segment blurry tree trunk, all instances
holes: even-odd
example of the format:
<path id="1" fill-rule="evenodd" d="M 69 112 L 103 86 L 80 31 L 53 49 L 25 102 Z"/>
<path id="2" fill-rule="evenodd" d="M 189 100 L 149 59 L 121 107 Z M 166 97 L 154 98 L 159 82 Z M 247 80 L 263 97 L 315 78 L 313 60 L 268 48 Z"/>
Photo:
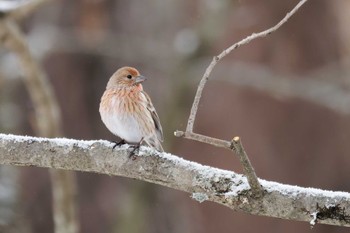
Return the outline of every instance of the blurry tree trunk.
<path id="1" fill-rule="evenodd" d="M 22 66 L 24 76 L 24 80 L 35 109 L 35 121 L 34 126 L 35 130 L 39 136 L 49 137 L 62 136 L 62 131 L 60 110 L 52 88 L 44 73 L 30 53 L 30 52 L 23 35 L 16 22 L 10 17 L 5 17 L 0 21 L 0 25 L 2 29 L 1 34 L 3 41 L 5 47 L 15 53 Z M 52 184 L 53 200 L 53 209 L 55 228 L 55 233 L 78 233 L 78 226 L 75 204 L 76 182 L 74 173 L 67 171 L 62 171 L 50 170 Z"/>

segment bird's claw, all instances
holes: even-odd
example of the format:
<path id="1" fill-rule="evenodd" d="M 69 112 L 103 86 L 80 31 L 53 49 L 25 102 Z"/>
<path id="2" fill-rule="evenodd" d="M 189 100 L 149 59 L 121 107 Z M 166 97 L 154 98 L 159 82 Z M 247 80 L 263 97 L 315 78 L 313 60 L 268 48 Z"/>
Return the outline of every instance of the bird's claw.
<path id="1" fill-rule="evenodd" d="M 120 146 L 127 143 L 126 142 L 123 138 L 122 140 L 118 141 L 120 142 L 112 141 L 114 144 L 113 149 L 114 149 L 118 146 Z"/>
<path id="2" fill-rule="evenodd" d="M 138 154 L 140 149 L 140 144 L 138 144 L 131 147 L 134 147 L 132 151 L 130 152 L 129 157 L 130 158 L 133 160 L 136 160 L 137 156 L 137 152 Z"/>

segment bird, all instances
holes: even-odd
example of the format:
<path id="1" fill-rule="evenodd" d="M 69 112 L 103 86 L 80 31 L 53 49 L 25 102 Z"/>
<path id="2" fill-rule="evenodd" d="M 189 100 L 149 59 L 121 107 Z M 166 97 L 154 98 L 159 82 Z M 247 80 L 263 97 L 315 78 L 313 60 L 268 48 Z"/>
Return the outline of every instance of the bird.
<path id="1" fill-rule="evenodd" d="M 159 117 L 148 94 L 143 89 L 142 83 L 148 78 L 140 74 L 137 68 L 126 66 L 121 68 L 120 68 L 110 77 L 105 90 L 101 98 L 99 109 L 101 119 L 104 124 L 111 133 L 119 137 L 121 141 L 115 144 L 113 148 L 119 145 L 126 143 L 133 144 L 135 147 L 132 154 L 138 149 L 139 149 L 141 144 L 145 144 L 161 152 L 164 151 L 161 144 L 163 141 L 163 132 Z"/>

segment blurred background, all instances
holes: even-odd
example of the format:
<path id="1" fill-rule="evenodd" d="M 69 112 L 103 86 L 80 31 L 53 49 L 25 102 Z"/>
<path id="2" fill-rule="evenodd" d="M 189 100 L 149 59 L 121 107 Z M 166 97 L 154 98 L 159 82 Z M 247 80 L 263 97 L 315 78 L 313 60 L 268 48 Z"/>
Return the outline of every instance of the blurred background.
<path id="1" fill-rule="evenodd" d="M 182 0 L 116 1 L 98 0 L 62 0 L 48 3 L 20 22 L 30 49 L 45 71 L 54 88 L 62 112 L 64 137 L 89 140 L 96 139 L 117 140 L 101 122 L 98 110 L 100 98 L 110 77 L 117 68 L 127 65 L 137 67 L 143 75 L 149 77 L 144 87 L 151 97 L 160 117 L 165 133 L 164 147 L 166 151 L 190 160 L 220 168 L 242 172 L 238 159 L 229 151 L 172 136 L 175 130 L 184 130 L 198 83 L 214 55 L 253 32 L 259 32 L 276 24 L 297 4 L 299 0 L 200 0 L 192 1 Z M 235 136 L 240 136 L 258 176 L 264 179 L 295 185 L 350 192 L 349 172 L 350 156 L 350 119 L 345 97 L 350 98 L 350 0 L 319 0 L 307 2 L 282 28 L 265 38 L 257 40 L 236 50 L 216 66 L 204 91 L 195 126 L 196 132 L 215 137 L 229 140 Z M 147 183 L 124 178 L 77 172 L 78 210 L 81 232 L 88 233 L 156 233 L 271 232 L 349 232 L 346 228 L 318 225 L 311 230 L 308 223 L 247 215 L 210 202 L 198 203 L 190 198 L 189 194 Z M 0 166 L 0 232 L 47 233 L 53 232 L 51 185 L 47 169 Z M 34 109 L 22 79 L 23 75 L 15 56 L 8 50 L 0 49 L 0 132 L 34 136 L 33 124 Z"/>

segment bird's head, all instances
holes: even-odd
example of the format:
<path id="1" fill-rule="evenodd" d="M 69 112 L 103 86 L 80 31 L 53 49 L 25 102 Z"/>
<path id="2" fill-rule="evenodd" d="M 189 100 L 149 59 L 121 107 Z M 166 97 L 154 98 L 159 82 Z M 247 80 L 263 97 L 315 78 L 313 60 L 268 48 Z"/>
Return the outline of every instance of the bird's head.
<path id="1" fill-rule="evenodd" d="M 110 79 L 107 85 L 107 89 L 112 88 L 128 88 L 137 87 L 142 89 L 142 87 L 141 83 L 146 80 L 146 77 L 145 77 L 141 75 L 140 74 L 138 70 L 132 67 L 122 67 L 115 72 Z"/>

